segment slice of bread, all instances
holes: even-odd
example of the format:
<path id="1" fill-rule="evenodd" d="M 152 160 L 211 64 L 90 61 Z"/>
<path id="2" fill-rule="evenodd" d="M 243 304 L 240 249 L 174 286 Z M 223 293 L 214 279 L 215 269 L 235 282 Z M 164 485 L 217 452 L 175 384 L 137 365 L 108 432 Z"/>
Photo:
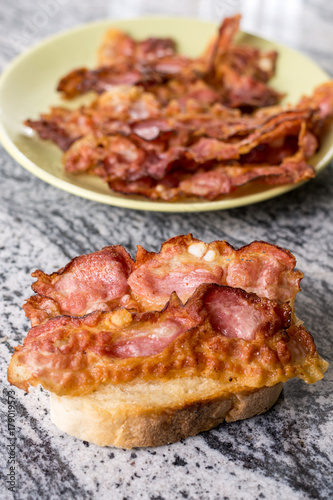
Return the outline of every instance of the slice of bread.
<path id="1" fill-rule="evenodd" d="M 55 425 L 68 434 L 101 446 L 111 445 L 123 448 L 144 447 L 165 445 L 210 429 L 225 421 L 229 422 L 245 419 L 267 411 L 277 400 L 283 387 L 282 383 L 269 387 L 263 387 L 259 389 L 244 389 L 231 393 L 226 384 L 215 380 L 202 377 L 192 377 L 190 378 L 177 378 L 162 382 L 134 382 L 114 385 L 110 384 L 102 386 L 94 392 L 85 396 L 58 396 L 51 392 L 51 419 Z"/>

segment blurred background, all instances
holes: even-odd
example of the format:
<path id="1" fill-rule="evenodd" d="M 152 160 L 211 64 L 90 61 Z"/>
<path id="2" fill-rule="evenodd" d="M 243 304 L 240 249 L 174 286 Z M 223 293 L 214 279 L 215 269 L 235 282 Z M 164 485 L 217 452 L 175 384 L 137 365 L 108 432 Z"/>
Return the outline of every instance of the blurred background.
<path id="1" fill-rule="evenodd" d="M 162 15 L 196 17 L 218 22 L 224 17 L 239 11 L 242 15 L 242 29 L 288 45 L 301 50 L 311 56 L 329 72 L 333 65 L 333 52 L 331 47 L 333 18 L 333 2 L 329 0 L 169 0 L 97 0 L 91 1 L 61 0 L 40 0 L 36 1 L 20 0 L 13 2 L 6 0 L 0 0 L 0 21 L 1 25 L 0 44 L 0 62 L 1 66 L 20 52 L 51 34 L 85 22 L 108 18 L 130 18 L 149 15 Z"/>

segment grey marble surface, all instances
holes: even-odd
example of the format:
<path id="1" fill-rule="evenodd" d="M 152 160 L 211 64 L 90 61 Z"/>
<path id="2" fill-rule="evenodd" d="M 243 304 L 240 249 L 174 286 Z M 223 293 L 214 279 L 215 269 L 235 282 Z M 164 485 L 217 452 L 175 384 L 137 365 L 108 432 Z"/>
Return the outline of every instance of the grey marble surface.
<path id="1" fill-rule="evenodd" d="M 333 497 L 333 420 L 333 327 L 332 289 L 333 281 L 333 235 L 332 220 L 333 198 L 332 164 L 315 179 L 289 194 L 253 206 L 213 213 L 185 214 L 145 213 L 101 205 L 63 192 L 36 178 L 21 167 L 1 148 L 0 153 L 1 185 L 0 214 L 1 331 L 0 356 L 1 377 L 0 412 L 1 418 L 0 499 L 112 499 L 116 500 L 237 499 L 328 499 Z M 6 369 L 14 346 L 22 342 L 29 326 L 20 306 L 30 294 L 31 272 L 38 267 L 49 273 L 62 266 L 76 255 L 93 251 L 109 244 L 122 244 L 134 255 L 137 243 L 156 251 L 164 240 L 174 235 L 189 232 L 208 242 L 215 239 L 225 239 L 237 247 L 256 239 L 262 239 L 290 249 L 297 258 L 298 266 L 305 274 L 297 304 L 298 314 L 315 337 L 319 352 L 331 363 L 325 378 L 314 386 L 295 380 L 287 383 L 277 404 L 266 414 L 247 421 L 220 426 L 214 430 L 172 445 L 153 449 L 124 450 L 94 446 L 63 434 L 50 423 L 48 394 L 39 388 L 28 395 L 16 389 L 11 394 L 6 378 Z M 0 69 L 4 68 L 20 52 L 51 34 L 91 20 L 114 16 L 156 13 L 187 13 L 213 19 L 237 11 L 243 12 L 243 28 L 297 48 L 311 56 L 333 76 L 333 5 L 331 0 L 303 0 L 257 1 L 217 0 L 213 2 L 173 2 L 124 0 L 117 5 L 114 1 L 53 0 L 42 2 L 0 0 Z M 8 425 L 10 394 L 15 400 L 15 440 L 11 440 Z M 16 493 L 8 491 L 9 458 L 15 459 Z"/>

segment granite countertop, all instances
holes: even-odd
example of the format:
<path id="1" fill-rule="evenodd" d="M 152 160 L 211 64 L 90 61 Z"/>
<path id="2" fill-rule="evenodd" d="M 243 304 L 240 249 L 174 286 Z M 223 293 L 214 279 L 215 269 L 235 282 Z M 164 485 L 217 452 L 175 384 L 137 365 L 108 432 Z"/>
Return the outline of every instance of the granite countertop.
<path id="1" fill-rule="evenodd" d="M 333 197 L 332 164 L 315 179 L 286 195 L 256 205 L 224 211 L 190 214 L 173 214 L 140 212 L 99 204 L 64 192 L 41 181 L 25 170 L 1 148 L 0 153 L 1 184 L 0 217 L 1 316 L 0 363 L 2 383 L 0 409 L 1 416 L 0 499 L 111 499 L 115 500 L 238 499 L 327 499 L 333 497 L 333 393 L 332 296 L 333 274 L 333 230 L 332 221 Z M 297 258 L 297 265 L 305 274 L 296 306 L 298 314 L 315 337 L 318 350 L 332 364 L 323 380 L 315 385 L 308 385 L 298 379 L 287 383 L 277 403 L 267 414 L 244 421 L 225 425 L 172 445 L 156 448 L 128 450 L 98 447 L 65 435 L 49 421 L 49 395 L 40 388 L 27 395 L 15 388 L 10 388 L 6 379 L 6 369 L 14 346 L 21 343 L 29 327 L 21 307 L 24 299 L 30 296 L 31 272 L 38 268 L 51 272 L 61 267 L 76 255 L 91 252 L 109 244 L 122 244 L 134 256 L 137 243 L 150 250 L 157 250 L 166 238 L 190 232 L 206 241 L 225 239 L 237 248 L 256 239 L 269 241 L 291 250 Z M 297 48 L 310 56 L 333 76 L 333 3 L 329 0 L 280 0 L 244 2 L 240 0 L 216 0 L 211 2 L 195 1 L 181 12 L 214 19 L 236 11 L 242 12 L 244 29 Z M 42 3 L 0 0 L 1 23 L 0 44 L 0 70 L 20 52 L 51 34 L 91 20 L 123 15 L 176 13 L 181 2 L 141 1 L 137 0 L 81 2 L 77 0 L 50 0 L 42 4 L 47 16 L 40 16 Z M 9 458 L 14 459 L 16 492 L 8 490 Z M 14 418 L 13 435 L 8 428 L 9 416 Z"/>

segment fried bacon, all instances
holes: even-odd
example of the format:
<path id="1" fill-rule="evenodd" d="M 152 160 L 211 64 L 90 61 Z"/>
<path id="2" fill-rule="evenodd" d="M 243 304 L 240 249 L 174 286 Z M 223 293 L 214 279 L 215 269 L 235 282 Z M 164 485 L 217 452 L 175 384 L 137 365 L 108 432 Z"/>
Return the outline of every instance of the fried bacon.
<path id="1" fill-rule="evenodd" d="M 260 296 L 293 304 L 296 294 L 300 289 L 299 285 L 303 275 L 298 271 L 294 270 L 296 263 L 295 258 L 287 251 L 275 246 L 262 242 L 254 242 L 237 250 L 224 241 L 217 241 L 207 244 L 189 235 L 172 238 L 163 244 L 159 253 L 148 252 L 139 246 L 135 261 L 134 270 L 129 277 L 128 282 L 133 296 L 148 310 L 160 309 L 166 303 L 172 291 L 176 291 L 182 302 L 186 301 L 198 286 L 203 283 L 216 283 L 222 285 L 236 286 L 255 293 Z"/>
<path id="2" fill-rule="evenodd" d="M 141 62 L 153 60 L 174 55 L 176 52 L 176 45 L 173 39 L 167 38 L 157 38 L 151 37 L 142 41 L 136 41 L 128 35 L 121 31 L 116 29 L 109 29 L 105 35 L 98 51 L 98 66 L 113 66 L 125 61 L 139 61 Z"/>
<path id="3" fill-rule="evenodd" d="M 118 30 L 112 29 L 106 33 L 98 53 L 98 67 L 94 69 L 81 68 L 73 71 L 59 82 L 59 89 L 68 98 L 94 89 L 100 95 L 89 104 L 73 110 L 56 106 L 36 120 L 26 120 L 25 124 L 35 130 L 41 138 L 51 140 L 64 151 L 63 162 L 66 172 L 70 174 L 87 173 L 101 177 L 113 191 L 129 195 L 142 195 L 153 200 L 174 201 L 191 198 L 216 200 L 251 182 L 266 185 L 294 184 L 315 177 L 315 172 L 310 160 L 320 146 L 321 136 L 333 117 L 333 82 L 328 82 L 316 88 L 311 96 L 303 96 L 297 105 L 283 107 L 276 105 L 282 96 L 267 84 L 275 72 L 277 53 L 235 44 L 234 39 L 239 27 L 240 15 L 223 20 L 217 35 L 200 57 L 191 59 L 177 53 L 175 44 L 170 38 L 150 38 L 138 41 Z"/>
<path id="4" fill-rule="evenodd" d="M 151 177 L 146 177 L 133 181 L 124 181 L 117 179 L 109 182 L 110 188 L 124 194 L 142 194 L 153 200 L 173 201 L 187 197 L 193 199 L 204 198 L 208 200 L 215 200 L 224 194 L 228 194 L 237 188 L 255 180 L 261 184 L 272 185 L 291 184 L 313 178 L 315 174 L 313 167 L 303 160 L 296 157 L 286 158 L 280 165 L 239 165 L 231 166 L 219 165 L 209 170 L 200 169 L 192 175 L 181 172 L 174 172 L 166 176 L 162 182 L 154 181 Z"/>
<path id="5" fill-rule="evenodd" d="M 158 181 L 164 179 L 168 173 L 176 170 L 179 178 L 179 193 L 188 194 L 188 189 L 182 189 L 183 174 L 197 170 L 201 166 L 208 165 L 210 174 L 216 170 L 209 162 L 226 162 L 237 159 L 241 165 L 245 162 L 256 164 L 261 163 L 256 171 L 256 165 L 244 167 L 243 171 L 249 170 L 247 181 L 239 180 L 233 182 L 236 173 L 230 165 L 225 165 L 224 175 L 232 180 L 223 190 L 217 192 L 214 196 L 229 192 L 234 187 L 255 178 L 274 176 L 276 184 L 281 180 L 276 171 L 285 172 L 285 167 L 278 168 L 278 164 L 298 150 L 297 138 L 310 114 L 307 110 L 289 110 L 280 114 L 263 119 L 246 118 L 242 120 L 233 118 L 219 126 L 223 120 L 216 117 L 215 122 L 209 123 L 199 114 L 191 120 L 185 115 L 181 115 L 175 119 L 149 119 L 133 123 L 131 127 L 132 131 L 126 138 L 121 134 L 107 136 L 87 135 L 73 144 L 64 156 L 65 169 L 70 173 L 86 171 L 99 175 L 109 183 L 119 180 L 128 183 L 147 177 Z M 313 168 L 308 166 L 303 177 L 300 175 L 304 169 L 295 168 L 295 179 L 300 180 L 314 176 Z M 306 161 L 308 153 L 314 154 L 308 147 L 300 160 Z M 277 168 L 270 173 L 267 160 Z M 257 130 L 253 130 L 260 121 L 262 126 Z M 224 135 L 230 142 L 220 139 Z M 169 191 L 173 197 L 177 191 Z M 274 146 L 274 141 L 278 141 L 278 145 Z M 219 132 L 220 138 L 214 137 Z M 204 197 L 212 199 L 212 195 Z M 212 137 L 204 137 L 210 134 Z"/>
<path id="6" fill-rule="evenodd" d="M 98 69 L 89 71 L 85 67 L 73 71 L 59 81 L 58 90 L 65 93 L 66 97 L 71 98 L 79 94 L 94 90 L 99 93 L 109 89 L 112 85 L 127 84 L 149 84 L 160 83 L 167 75 L 177 73 L 180 67 L 183 68 L 188 59 L 176 55 L 176 44 L 171 38 L 151 38 L 141 41 L 136 41 L 127 34 L 115 29 L 110 29 L 104 37 L 98 51 Z"/>
<path id="7" fill-rule="evenodd" d="M 158 253 L 147 252 L 140 245 L 134 262 L 122 247 L 106 247 L 101 251 L 76 258 L 58 272 L 48 275 L 39 270 L 32 274 L 37 279 L 32 288 L 37 295 L 31 297 L 23 307 L 33 326 L 59 315 L 81 316 L 97 310 L 108 311 L 112 310 L 120 305 L 132 310 L 143 311 L 152 311 L 162 309 L 168 301 L 172 292 L 176 292 L 183 303 L 191 296 L 200 284 L 209 283 L 239 287 L 260 297 L 286 302 L 293 308 L 295 297 L 300 288 L 302 273 L 295 270 L 296 261 L 290 252 L 264 242 L 254 242 L 237 250 L 224 241 L 217 241 L 207 244 L 190 235 L 178 236 L 165 242 Z"/>
<path id="8" fill-rule="evenodd" d="M 262 82 L 247 74 L 240 75 L 234 70 L 230 68 L 225 68 L 223 75 L 223 84 L 225 91 L 226 101 L 230 107 L 235 107 L 235 108 L 248 106 L 254 108 L 264 106 L 271 106 L 277 103 L 281 99 L 282 95 Z"/>
<path id="9" fill-rule="evenodd" d="M 237 250 L 223 240 L 207 244 L 189 235 L 172 238 L 164 243 L 158 253 L 148 252 L 139 246 L 135 260 L 120 246 L 109 246 L 98 252 L 76 258 L 57 272 L 49 275 L 37 270 L 33 275 L 38 280 L 32 285 L 36 294 L 25 303 L 25 311 L 33 325 L 22 346 L 16 348 L 8 370 L 9 382 L 25 390 L 38 384 L 59 395 L 81 395 L 90 393 L 106 382 L 114 384 L 136 380 L 165 380 L 178 377 L 201 376 L 217 379 L 226 384 L 226 391 L 236 392 L 238 387 L 255 388 L 274 385 L 297 376 L 310 384 L 321 379 L 328 365 L 318 354 L 312 337 L 296 317 L 294 311 L 295 296 L 300 289 L 301 272 L 295 270 L 296 259 L 288 250 L 263 242 L 253 242 Z"/>
<path id="10" fill-rule="evenodd" d="M 130 123 L 134 123 L 160 116 L 160 105 L 152 94 L 135 87 L 123 86 L 104 93 L 90 104 L 74 110 L 58 107 L 51 108 L 51 112 L 42 115 L 40 120 L 28 120 L 24 123 L 37 131 L 41 138 L 52 140 L 65 152 L 75 141 L 87 135 L 106 136 L 113 134 L 120 133 L 127 135 L 131 133 Z"/>
<path id="11" fill-rule="evenodd" d="M 110 310 L 119 305 L 119 301 L 128 292 L 128 285 L 127 280 L 133 268 L 133 262 L 130 256 L 122 246 L 110 246 L 92 254 L 81 256 L 74 259 L 58 272 L 48 275 L 39 270 L 35 271 L 32 276 L 38 278 L 31 288 L 39 295 L 33 297 L 25 304 L 24 308 L 33 325 L 45 320 L 49 315 L 53 316 L 62 314 L 79 315 L 84 315 L 96 310 Z"/>
<path id="12" fill-rule="evenodd" d="M 299 324 L 291 324 L 291 308 L 276 301 L 262 298 L 241 289 L 213 284 L 202 284 L 184 305 L 174 292 L 163 311 L 136 313 L 121 308 L 111 312 L 95 312 L 80 318 L 60 316 L 30 330 L 22 347 L 17 347 L 8 371 L 9 382 L 25 390 L 41 383 L 43 387 L 59 395 L 83 395 L 95 390 L 100 384 L 126 382 L 136 379 L 149 380 L 200 375 L 220 380 L 227 384 L 226 390 L 234 391 L 240 386 L 251 388 L 274 385 L 296 376 L 310 383 L 320 380 L 327 368 L 327 363 L 318 355 L 311 335 Z"/>
<path id="13" fill-rule="evenodd" d="M 166 89 L 169 98 L 182 98 L 187 92 L 188 84 L 204 81 L 217 100 L 232 106 L 265 106 L 277 103 L 282 96 L 265 84 L 275 73 L 276 52 L 264 52 L 248 47 L 234 45 L 233 40 L 239 28 L 240 15 L 232 18 L 226 18 L 221 25 L 215 41 L 199 58 L 192 59 L 177 53 L 175 42 L 168 38 L 151 38 L 141 41 L 135 41 L 129 35 L 113 28 L 107 32 L 98 51 L 98 68 L 91 70 L 82 67 L 74 70 L 60 80 L 57 88 L 68 99 L 92 90 L 99 93 L 109 90 L 112 86 L 121 84 L 138 85 L 159 95 L 164 95 L 161 86 Z M 172 97 L 168 91 L 169 82 L 173 88 Z M 172 85 L 175 79 L 181 85 Z"/>

